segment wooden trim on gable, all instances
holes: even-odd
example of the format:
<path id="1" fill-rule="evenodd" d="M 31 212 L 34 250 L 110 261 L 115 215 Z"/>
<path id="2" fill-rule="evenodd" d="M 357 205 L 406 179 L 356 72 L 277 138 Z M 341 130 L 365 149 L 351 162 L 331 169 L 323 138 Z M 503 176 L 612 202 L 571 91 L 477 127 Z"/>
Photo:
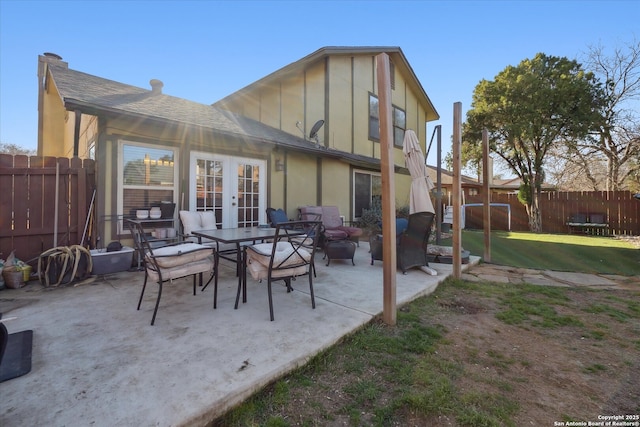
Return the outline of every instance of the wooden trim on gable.
<path id="1" fill-rule="evenodd" d="M 350 62 L 350 84 L 351 90 L 350 94 L 351 102 L 351 152 L 355 154 L 355 125 L 356 127 L 355 118 L 356 113 L 355 106 L 355 57 L 351 55 Z"/>

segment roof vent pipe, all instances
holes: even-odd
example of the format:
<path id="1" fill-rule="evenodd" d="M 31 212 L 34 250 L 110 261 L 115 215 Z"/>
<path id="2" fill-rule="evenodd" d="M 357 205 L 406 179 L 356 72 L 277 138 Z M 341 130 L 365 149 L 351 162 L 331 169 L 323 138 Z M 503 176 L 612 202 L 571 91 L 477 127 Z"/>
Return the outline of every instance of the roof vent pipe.
<path id="1" fill-rule="evenodd" d="M 151 78 L 150 83 L 152 90 L 152 94 L 160 94 L 162 93 L 162 89 L 164 85 L 163 82 L 157 79 L 152 79 Z"/>

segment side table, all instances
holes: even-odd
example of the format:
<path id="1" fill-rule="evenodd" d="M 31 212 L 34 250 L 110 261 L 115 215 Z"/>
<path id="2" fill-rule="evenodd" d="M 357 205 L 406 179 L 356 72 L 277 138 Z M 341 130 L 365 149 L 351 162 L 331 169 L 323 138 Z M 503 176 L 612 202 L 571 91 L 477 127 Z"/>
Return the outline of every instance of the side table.
<path id="1" fill-rule="evenodd" d="M 327 267 L 330 263 L 331 259 L 351 259 L 353 265 L 355 265 L 354 261 L 354 257 L 356 248 L 356 243 L 351 240 L 334 240 L 326 242 L 324 250 L 327 258 Z"/>

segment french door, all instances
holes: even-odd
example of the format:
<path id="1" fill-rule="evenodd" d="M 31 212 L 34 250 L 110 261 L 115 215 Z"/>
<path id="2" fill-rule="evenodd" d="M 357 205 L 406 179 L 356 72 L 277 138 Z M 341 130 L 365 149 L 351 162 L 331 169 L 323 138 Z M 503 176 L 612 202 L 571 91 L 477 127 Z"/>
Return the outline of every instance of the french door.
<path id="1" fill-rule="evenodd" d="M 199 211 L 214 211 L 218 228 L 253 227 L 265 222 L 266 196 L 266 162 L 262 160 L 218 155 L 209 153 L 193 152 L 190 159 L 190 210 Z"/>

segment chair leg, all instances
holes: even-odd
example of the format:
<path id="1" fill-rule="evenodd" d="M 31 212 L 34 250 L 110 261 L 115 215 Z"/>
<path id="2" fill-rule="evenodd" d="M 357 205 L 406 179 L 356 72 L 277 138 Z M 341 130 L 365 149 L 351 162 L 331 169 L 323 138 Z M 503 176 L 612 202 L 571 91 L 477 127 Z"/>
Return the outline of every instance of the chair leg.
<path id="1" fill-rule="evenodd" d="M 246 274 L 247 276 L 246 267 L 246 247 L 243 251 L 242 260 L 242 266 L 241 275 L 238 281 L 238 285 L 236 299 L 234 308 L 237 310 L 239 302 L 240 294 L 242 291 L 244 295 L 243 302 L 246 302 Z M 215 286 L 217 290 L 217 263 L 216 265 L 216 279 Z"/>
<path id="2" fill-rule="evenodd" d="M 214 297 L 213 308 L 216 309 L 217 305 L 217 290 L 218 292 L 217 280 L 214 284 Z M 211 277 L 209 281 L 210 283 L 211 279 Z M 213 276 L 212 277 L 213 279 Z"/>
<path id="3" fill-rule="evenodd" d="M 313 281 L 311 276 L 309 273 L 309 285 L 311 298 L 312 304 L 312 308 L 315 309 L 315 301 L 313 285 Z"/>
<path id="4" fill-rule="evenodd" d="M 234 309 L 236 309 L 238 308 L 240 296 L 242 288 L 242 282 L 240 281 L 238 281 L 237 293 L 235 303 Z M 217 290 L 217 280 L 214 286 Z"/>
<path id="5" fill-rule="evenodd" d="M 193 278 L 193 294 L 195 297 L 196 293 L 196 276 L 194 273 Z M 200 285 L 202 285 L 202 273 L 200 273 Z"/>
<path id="6" fill-rule="evenodd" d="M 214 288 L 214 295 L 213 308 L 215 309 L 217 305 L 217 283 L 215 283 Z M 212 271 L 212 273 L 206 284 L 202 287 L 202 291 L 209 285 L 214 278 L 214 274 Z M 202 274 L 204 273 L 200 273 L 200 286 L 202 286 Z"/>
<path id="7" fill-rule="evenodd" d="M 151 323 L 151 325 L 154 325 L 155 320 L 159 305 L 160 299 L 161 299 L 162 289 L 162 282 L 159 282 L 158 296 L 157 299 L 153 315 Z"/>
<path id="8" fill-rule="evenodd" d="M 139 300 L 138 307 L 137 305 L 137 310 L 140 310 L 141 303 L 142 301 L 146 286 L 148 277 L 148 276 L 145 270 L 145 276 L 143 284 L 143 286 Z"/>
<path id="9" fill-rule="evenodd" d="M 271 278 L 269 278 L 268 281 L 268 294 L 270 313 L 270 317 L 271 321 L 274 321 L 273 301 L 272 298 L 272 285 Z"/>

